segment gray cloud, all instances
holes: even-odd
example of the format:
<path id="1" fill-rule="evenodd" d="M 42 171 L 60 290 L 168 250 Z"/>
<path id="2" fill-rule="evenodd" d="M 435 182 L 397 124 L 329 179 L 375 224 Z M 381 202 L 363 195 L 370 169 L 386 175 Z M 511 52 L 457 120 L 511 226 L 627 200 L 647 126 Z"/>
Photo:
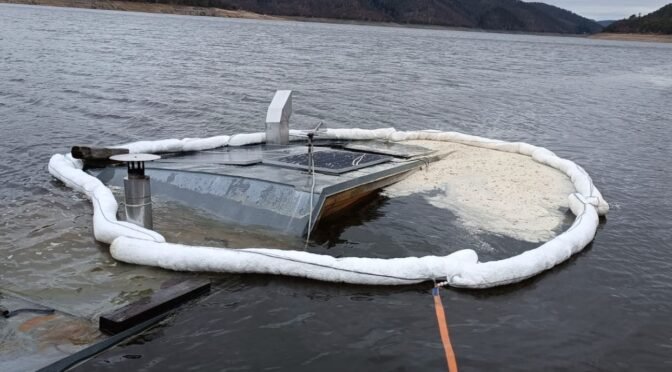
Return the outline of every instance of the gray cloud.
<path id="1" fill-rule="evenodd" d="M 642 15 L 652 12 L 671 2 L 672 0 L 536 0 L 538 1 L 557 6 L 571 11 L 585 17 L 598 20 L 615 19 L 619 19 L 626 18 L 633 14 L 643 13 Z M 535 0 L 525 0 L 531 2 Z"/>

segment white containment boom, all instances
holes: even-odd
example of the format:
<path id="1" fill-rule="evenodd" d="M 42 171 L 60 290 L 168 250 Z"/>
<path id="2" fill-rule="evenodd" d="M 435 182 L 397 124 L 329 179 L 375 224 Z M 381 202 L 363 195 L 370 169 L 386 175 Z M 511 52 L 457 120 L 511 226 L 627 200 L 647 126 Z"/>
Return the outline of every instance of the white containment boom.
<path id="1" fill-rule="evenodd" d="M 266 119 L 266 144 L 288 145 L 289 141 L 289 119 L 292 113 L 292 90 L 277 90 L 268 109 Z"/>
<path id="2" fill-rule="evenodd" d="M 310 278 L 325 281 L 375 285 L 398 285 L 440 280 L 445 282 L 439 284 L 468 288 L 486 288 L 518 282 L 536 275 L 565 261 L 588 245 L 596 234 L 600 216 L 609 212 L 609 205 L 583 168 L 571 161 L 559 157 L 547 149 L 520 142 L 507 142 L 454 132 L 427 131 L 397 131 L 393 128 L 373 129 L 327 129 L 321 136 L 330 139 L 398 141 L 423 140 L 450 142 L 528 156 L 538 162 L 559 170 L 569 177 L 576 191 L 568 196 L 569 207 L 576 217 L 570 228 L 546 243 L 515 256 L 495 261 L 481 262 L 473 249 L 464 249 L 442 256 L 409 257 L 382 259 L 351 257 L 338 258 L 295 250 L 254 248 L 234 249 L 223 247 L 198 247 L 169 243 L 157 232 L 115 219 L 118 205 L 111 190 L 96 178 L 82 170 L 83 162 L 68 155 L 54 154 L 49 163 L 49 172 L 68 186 L 87 195 L 93 204 L 93 229 L 96 240 L 111 244 L 111 256 L 123 262 L 161 267 L 169 270 L 276 274 Z M 249 133 L 200 139 L 189 138 L 138 142 L 117 146 L 128 149 L 130 153 L 142 152 L 183 151 L 264 143 L 265 133 Z M 278 91 L 268 112 L 267 122 L 276 123 L 287 122 L 291 111 L 291 91 Z"/>

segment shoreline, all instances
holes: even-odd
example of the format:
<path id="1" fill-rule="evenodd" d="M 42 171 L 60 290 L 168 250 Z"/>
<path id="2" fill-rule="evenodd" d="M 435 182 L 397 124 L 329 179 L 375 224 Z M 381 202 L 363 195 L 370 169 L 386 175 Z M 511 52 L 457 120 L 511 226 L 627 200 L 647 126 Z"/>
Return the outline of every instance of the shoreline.
<path id="1" fill-rule="evenodd" d="M 588 36 L 589 39 L 600 40 L 632 41 L 645 42 L 672 43 L 672 35 L 656 34 L 643 34 L 621 33 L 599 33 L 592 35 Z"/>
<path id="2" fill-rule="evenodd" d="M 543 36 L 572 37 L 585 39 L 615 41 L 626 41 L 672 43 L 672 35 L 601 33 L 590 35 L 583 35 L 525 32 L 509 32 L 501 30 L 489 30 L 433 25 L 402 24 L 391 22 L 378 22 L 344 19 L 333 19 L 287 16 L 272 16 L 241 10 L 229 10 L 218 8 L 153 3 L 135 2 L 116 0 L 0 0 L 0 4 L 10 4 L 72 8 L 106 10 L 166 14 L 248 19 L 263 20 L 285 20 L 290 21 L 341 24 L 366 25 L 384 27 L 396 27 L 477 32 Z"/>
<path id="3" fill-rule="evenodd" d="M 283 18 L 274 16 L 270 16 L 241 10 L 229 10 L 218 8 L 202 7 L 154 3 L 149 3 L 113 0 L 0 0 L 0 4 L 9 4 L 58 7 L 65 8 L 71 8 L 105 10 L 135 12 L 198 16 L 204 16 L 228 18 L 254 19 L 261 20 L 282 20 Z"/>

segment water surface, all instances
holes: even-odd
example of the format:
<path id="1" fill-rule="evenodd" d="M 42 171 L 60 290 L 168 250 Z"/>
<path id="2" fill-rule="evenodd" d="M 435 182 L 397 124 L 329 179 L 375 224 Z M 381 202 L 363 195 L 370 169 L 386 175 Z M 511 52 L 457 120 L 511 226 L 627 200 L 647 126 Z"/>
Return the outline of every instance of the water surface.
<path id="1" fill-rule="evenodd" d="M 346 127 L 450 130 L 542 145 L 585 166 L 613 208 L 586 251 L 548 273 L 516 285 L 484 291 L 445 290 L 443 294 L 454 346 L 462 370 L 669 370 L 672 366 L 672 260 L 671 191 L 672 45 L 534 36 L 327 24 L 244 20 L 0 5 L 0 202 L 3 207 L 0 228 L 0 287 L 42 301 L 55 302 L 86 318 L 103 311 L 95 301 L 80 305 L 82 298 L 121 303 L 138 294 L 129 291 L 119 298 L 118 278 L 123 277 L 142 288 L 176 274 L 113 263 L 104 245 L 93 242 L 89 202 L 50 177 L 45 168 L 51 153 L 66 152 L 72 144 L 115 144 L 139 139 L 197 137 L 261 130 L 267 105 L 275 89 L 295 90 L 293 125 L 301 127 L 322 119 L 332 127 Z M 191 369 L 262 370 L 443 370 L 444 362 L 428 285 L 393 288 L 349 286 L 270 276 L 218 276 L 217 292 L 184 310 L 145 338 L 111 350 L 88 363 L 80 369 L 179 370 Z M 311 248 L 337 255 L 391 256 L 444 253 L 471 246 L 478 239 L 495 251 L 490 257 L 521 250 L 496 236 L 445 238 L 445 227 L 453 224 L 455 216 L 438 214 L 420 199 L 391 200 L 379 197 L 344 221 L 321 227 Z M 212 233 L 193 238 L 223 240 L 214 225 Z M 199 216 L 187 220 L 204 228 Z M 159 223 L 180 225 L 168 217 Z"/>

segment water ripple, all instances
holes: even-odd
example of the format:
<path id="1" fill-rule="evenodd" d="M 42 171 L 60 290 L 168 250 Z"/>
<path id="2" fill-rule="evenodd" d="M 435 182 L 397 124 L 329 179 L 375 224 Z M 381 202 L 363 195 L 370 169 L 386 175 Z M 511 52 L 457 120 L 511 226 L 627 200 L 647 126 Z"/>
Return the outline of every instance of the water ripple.
<path id="1" fill-rule="evenodd" d="M 614 208 L 589 249 L 560 267 L 518 286 L 475 293 L 459 291 L 445 292 L 457 355 L 468 371 L 505 368 L 510 370 L 567 369 L 660 369 L 669 359 L 671 324 L 660 321 L 672 318 L 672 235 L 668 217 L 672 216 L 670 122 L 672 115 L 671 45 L 550 37 L 382 27 L 187 17 L 1 5 L 0 133 L 3 218 L 0 228 L 0 285 L 40 297 L 75 296 L 73 289 L 95 294 L 109 287 L 109 275 L 125 275 L 112 262 L 105 247 L 92 241 L 89 202 L 52 179 L 44 169 L 50 156 L 75 144 L 112 144 L 143 139 L 202 136 L 263 130 L 264 113 L 275 89 L 295 89 L 293 125 L 300 126 L 323 120 L 331 127 L 349 127 L 452 130 L 542 145 L 585 166 Z M 196 306 L 155 335 L 157 341 L 120 348 L 107 364 L 98 359 L 86 368 L 148 368 L 257 369 L 385 369 L 429 370 L 445 368 L 426 289 L 373 289 L 363 296 L 362 289 L 293 279 L 246 276 L 234 280 L 243 285 L 209 298 L 211 306 Z M 331 226 L 316 234 L 315 251 L 337 255 L 389 256 L 436 254 L 480 244 L 500 248 L 481 251 L 485 258 L 517 251 L 499 237 L 470 237 L 446 233 L 452 219 L 419 202 L 381 199 L 354 212 L 349 223 Z M 77 310 L 89 316 L 100 309 L 91 303 Z M 198 337 L 201 328 L 207 328 L 208 342 Z"/>

